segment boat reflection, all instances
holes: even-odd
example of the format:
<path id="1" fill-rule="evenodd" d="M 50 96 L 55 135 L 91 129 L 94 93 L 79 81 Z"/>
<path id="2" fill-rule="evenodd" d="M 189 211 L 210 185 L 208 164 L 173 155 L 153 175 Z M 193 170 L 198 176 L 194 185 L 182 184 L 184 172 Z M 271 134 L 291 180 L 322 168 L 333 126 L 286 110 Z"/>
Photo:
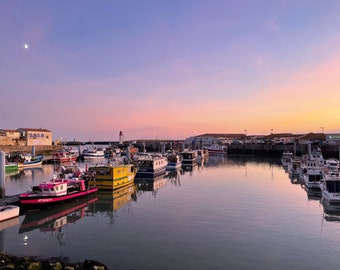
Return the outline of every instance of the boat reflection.
<path id="1" fill-rule="evenodd" d="M 40 167 L 30 168 L 21 168 L 16 171 L 10 173 L 6 173 L 6 178 L 8 177 L 9 179 L 14 180 L 18 180 L 22 179 L 23 180 L 28 178 L 32 178 L 39 177 L 43 175 L 44 175 L 43 167 L 41 165 Z"/>
<path id="2" fill-rule="evenodd" d="M 113 219 L 115 212 L 125 206 L 129 206 L 130 201 L 136 201 L 137 199 L 136 191 L 136 187 L 135 183 L 132 183 L 127 186 L 114 190 L 98 190 L 96 196 L 97 194 L 98 200 L 95 204 L 91 205 L 90 209 L 94 214 L 99 212 L 106 213 L 109 217 Z"/>
<path id="3" fill-rule="evenodd" d="M 154 197 L 156 197 L 158 190 L 166 186 L 167 182 L 167 177 L 166 179 L 164 174 L 163 176 L 156 177 L 147 179 L 148 178 L 142 179 L 135 179 L 135 181 L 139 195 L 145 192 L 151 192 Z"/>
<path id="4" fill-rule="evenodd" d="M 96 194 L 94 194 L 76 201 L 70 202 L 54 208 L 35 211 L 26 212 L 25 217 L 19 229 L 19 234 L 25 233 L 33 230 L 38 229 L 42 232 L 60 232 L 62 227 L 70 223 L 74 223 L 85 216 L 88 210 L 88 207 L 96 201 L 98 200 Z"/>
<path id="5" fill-rule="evenodd" d="M 205 164 L 206 167 L 211 167 L 218 166 L 225 163 L 226 162 L 226 158 L 225 155 L 209 155 L 207 162 Z"/>
<path id="6" fill-rule="evenodd" d="M 291 184 L 301 184 L 302 182 L 299 177 L 298 175 L 290 174 L 289 173 L 289 177 Z"/>
<path id="7" fill-rule="evenodd" d="M 320 200 L 322 196 L 321 190 L 316 188 L 310 188 L 303 184 L 301 184 L 301 187 L 306 191 L 308 200 Z"/>
<path id="8" fill-rule="evenodd" d="M 170 180 L 171 184 L 175 185 L 176 186 L 178 185 L 179 186 L 181 185 L 180 178 L 181 174 L 183 174 L 182 169 L 176 169 L 178 170 L 170 171 L 164 176 L 164 177 Z"/>
<path id="9" fill-rule="evenodd" d="M 194 171 L 198 170 L 198 165 L 195 161 L 195 163 L 189 164 L 182 164 L 182 173 L 184 174 L 189 173 L 190 176 L 192 176 Z"/>
<path id="10" fill-rule="evenodd" d="M 323 198 L 322 197 L 320 201 L 323 207 L 324 212 L 323 213 L 323 219 L 329 222 L 340 222 L 340 204 L 329 204 L 331 203 L 327 200 Z"/>

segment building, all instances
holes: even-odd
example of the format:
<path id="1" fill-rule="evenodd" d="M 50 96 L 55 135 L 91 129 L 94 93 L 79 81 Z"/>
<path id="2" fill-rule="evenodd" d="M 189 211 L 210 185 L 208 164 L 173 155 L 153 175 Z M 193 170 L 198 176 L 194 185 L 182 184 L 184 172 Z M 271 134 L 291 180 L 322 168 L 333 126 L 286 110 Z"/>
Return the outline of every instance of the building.
<path id="1" fill-rule="evenodd" d="M 332 134 L 325 134 L 326 138 L 325 142 L 326 144 L 335 145 L 340 145 L 340 134 L 338 133 L 334 133 Z"/>
<path id="2" fill-rule="evenodd" d="M 20 138 L 26 141 L 26 146 L 46 145 L 52 145 L 52 133 L 50 130 L 39 128 L 40 129 L 30 128 L 19 128 L 18 130 L 20 134 Z"/>
<path id="3" fill-rule="evenodd" d="M 52 133 L 50 130 L 39 128 L 41 129 L 31 128 L 20 128 L 15 130 L 9 129 L 0 129 L 0 146 L 33 146 L 42 145 L 46 146 L 48 145 L 52 145 Z"/>
<path id="4" fill-rule="evenodd" d="M 309 133 L 302 135 L 296 138 L 297 144 L 322 144 L 326 139 L 326 135 L 323 133 Z"/>
<path id="5" fill-rule="evenodd" d="M 191 137 L 185 139 L 184 143 L 186 147 L 201 148 L 202 146 L 206 146 L 214 144 L 220 144 L 225 145 L 230 144 L 235 141 L 243 140 L 247 137 L 246 136 L 245 134 L 234 134 L 214 133 L 208 133 L 200 135 Z"/>
<path id="6" fill-rule="evenodd" d="M 5 146 L 14 146 L 19 145 L 20 136 L 20 132 L 16 131 L 18 130 L 6 129 L 0 129 L 0 145 Z"/>

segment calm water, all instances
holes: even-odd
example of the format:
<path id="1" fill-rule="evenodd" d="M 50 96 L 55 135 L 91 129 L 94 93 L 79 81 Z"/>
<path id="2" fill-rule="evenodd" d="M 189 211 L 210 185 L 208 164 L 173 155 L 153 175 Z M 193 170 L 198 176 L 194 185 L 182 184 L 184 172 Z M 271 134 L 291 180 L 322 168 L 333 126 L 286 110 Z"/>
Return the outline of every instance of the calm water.
<path id="1" fill-rule="evenodd" d="M 131 186 L 117 193 L 107 192 L 100 192 L 93 197 L 52 210 L 39 213 L 22 215 L 0 233 L 2 251 L 19 256 L 25 255 L 49 257 L 68 257 L 71 262 L 93 259 L 100 261 L 112 269 L 307 269 L 339 268 L 340 226 L 337 216 L 326 216 L 318 194 L 309 193 L 283 170 L 278 160 L 249 157 L 232 157 L 210 157 L 205 163 L 192 167 L 186 168 L 156 180 L 149 185 Z M 19 175 L 6 175 L 6 193 L 10 195 L 26 191 L 29 187 L 51 177 L 54 172 L 54 165 L 44 165 L 41 169 L 25 170 Z"/>

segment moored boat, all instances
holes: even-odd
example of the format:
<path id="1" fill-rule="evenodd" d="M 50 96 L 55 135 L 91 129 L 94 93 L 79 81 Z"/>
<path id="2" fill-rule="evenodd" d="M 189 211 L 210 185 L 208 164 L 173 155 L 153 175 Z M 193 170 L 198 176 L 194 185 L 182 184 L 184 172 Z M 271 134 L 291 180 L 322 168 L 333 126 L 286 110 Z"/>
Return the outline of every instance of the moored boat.
<path id="1" fill-rule="evenodd" d="M 90 185 L 95 185 L 99 189 L 110 190 L 114 190 L 128 185 L 133 183 L 136 173 L 136 169 L 135 165 L 131 164 L 115 164 L 107 163 L 109 164 L 98 165 L 88 168 L 88 177 L 90 177 L 90 182 L 89 180 Z"/>
<path id="2" fill-rule="evenodd" d="M 18 163 L 18 168 L 30 168 L 40 166 L 42 165 L 42 163 L 44 156 L 42 155 L 37 156 L 33 156 L 29 154 L 26 154 L 23 161 L 19 162 Z"/>
<path id="3" fill-rule="evenodd" d="M 181 167 L 182 161 L 182 156 L 176 152 L 172 151 L 166 154 L 168 155 L 166 155 L 168 162 L 166 168 L 168 170 L 176 170 Z"/>
<path id="4" fill-rule="evenodd" d="M 104 149 L 100 147 L 89 147 L 91 148 L 84 149 L 82 153 L 82 157 L 85 159 L 94 158 L 104 158 L 105 156 Z"/>
<path id="5" fill-rule="evenodd" d="M 316 168 L 312 169 L 309 169 L 305 170 L 303 176 L 302 175 L 302 179 L 304 182 L 305 186 L 309 187 L 307 188 L 320 189 L 320 182 L 323 178 L 323 173 L 322 169 Z"/>
<path id="6" fill-rule="evenodd" d="M 149 154 L 149 155 L 142 156 L 138 158 L 137 165 L 138 169 L 137 171 L 136 178 L 147 177 L 156 177 L 165 174 L 168 161 L 166 157 L 159 155 L 153 155 Z"/>
<path id="7" fill-rule="evenodd" d="M 331 174 L 324 175 L 323 179 L 320 182 L 320 188 L 322 193 L 322 197 L 326 200 L 331 204 L 339 204 L 340 206 L 340 178 L 339 173 L 329 173 Z"/>
<path id="8" fill-rule="evenodd" d="M 63 149 L 55 152 L 52 157 L 52 161 L 59 163 L 73 162 L 77 160 L 79 157 L 79 152 L 71 149 L 65 150 L 67 149 Z"/>
<path id="9" fill-rule="evenodd" d="M 14 162 L 6 162 L 5 165 L 5 171 L 6 173 L 18 171 L 18 163 Z"/>
<path id="10" fill-rule="evenodd" d="M 186 150 L 181 152 L 182 160 L 182 164 L 189 164 L 196 163 L 197 161 L 198 155 L 198 151 L 194 150 Z"/>
<path id="11" fill-rule="evenodd" d="M 97 192 L 98 188 L 94 186 L 87 185 L 86 180 L 82 179 L 73 179 L 53 178 L 52 180 L 40 183 L 38 186 L 33 186 L 32 191 L 24 193 L 19 196 L 20 204 L 27 208 L 41 208 L 53 206 L 57 204 L 76 199 L 81 198 L 90 194 Z"/>
<path id="12" fill-rule="evenodd" d="M 1 205 L 0 208 L 0 222 L 14 218 L 19 216 L 20 208 L 19 206 L 13 205 Z"/>
<path id="13" fill-rule="evenodd" d="M 281 162 L 284 168 L 287 169 L 288 169 L 289 164 L 291 164 L 291 163 L 294 159 L 294 154 L 290 151 L 284 151 L 281 158 Z"/>
<path id="14" fill-rule="evenodd" d="M 214 144 L 207 146 L 203 146 L 202 149 L 204 149 L 208 151 L 209 155 L 219 154 L 223 154 L 227 153 L 227 149 L 226 146 L 215 144 Z"/>

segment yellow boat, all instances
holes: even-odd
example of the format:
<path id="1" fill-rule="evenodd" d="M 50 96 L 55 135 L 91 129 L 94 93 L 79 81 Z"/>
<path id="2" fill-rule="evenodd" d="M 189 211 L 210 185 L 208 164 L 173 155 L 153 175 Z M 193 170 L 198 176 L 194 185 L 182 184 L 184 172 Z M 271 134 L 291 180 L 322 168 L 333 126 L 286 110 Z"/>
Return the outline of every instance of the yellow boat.
<path id="1" fill-rule="evenodd" d="M 93 176 L 91 178 L 90 176 L 89 185 L 97 186 L 99 190 L 113 190 L 124 187 L 134 182 L 134 179 L 137 171 L 135 165 L 131 164 L 123 165 L 125 164 L 108 164 L 106 165 L 99 165 L 88 168 L 88 173 Z"/>

